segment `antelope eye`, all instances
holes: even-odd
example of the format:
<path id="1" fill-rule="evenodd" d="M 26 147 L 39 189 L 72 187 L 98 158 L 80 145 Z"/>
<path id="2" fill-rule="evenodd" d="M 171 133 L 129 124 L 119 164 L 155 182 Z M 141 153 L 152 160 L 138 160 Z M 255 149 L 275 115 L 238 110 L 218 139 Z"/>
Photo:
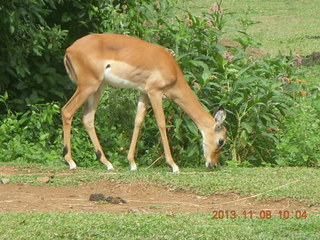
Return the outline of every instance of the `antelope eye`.
<path id="1" fill-rule="evenodd" d="M 215 131 L 218 132 L 222 129 L 221 125 L 217 125 L 215 128 Z"/>

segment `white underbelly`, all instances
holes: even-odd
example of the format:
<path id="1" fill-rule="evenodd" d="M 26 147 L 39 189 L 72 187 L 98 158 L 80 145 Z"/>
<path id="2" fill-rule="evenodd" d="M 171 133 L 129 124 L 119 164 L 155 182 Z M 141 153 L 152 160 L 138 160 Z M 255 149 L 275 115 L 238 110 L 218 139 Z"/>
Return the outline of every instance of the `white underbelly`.
<path id="1" fill-rule="evenodd" d="M 106 83 L 107 84 L 114 87 L 125 88 L 130 88 L 138 90 L 144 92 L 144 89 L 136 83 L 126 79 L 120 77 L 116 75 L 111 72 L 112 66 L 108 67 L 107 67 L 104 72 L 104 80 Z"/>

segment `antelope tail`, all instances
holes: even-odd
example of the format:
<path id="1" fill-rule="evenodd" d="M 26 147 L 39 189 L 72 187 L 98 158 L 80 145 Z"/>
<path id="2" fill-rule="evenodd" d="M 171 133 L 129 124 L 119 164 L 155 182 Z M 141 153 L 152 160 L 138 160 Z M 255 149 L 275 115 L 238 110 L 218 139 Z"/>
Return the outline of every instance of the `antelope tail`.
<path id="1" fill-rule="evenodd" d="M 65 68 L 72 82 L 77 83 L 77 79 L 76 74 L 71 61 L 70 60 L 70 59 L 66 53 L 64 57 L 64 62 Z"/>

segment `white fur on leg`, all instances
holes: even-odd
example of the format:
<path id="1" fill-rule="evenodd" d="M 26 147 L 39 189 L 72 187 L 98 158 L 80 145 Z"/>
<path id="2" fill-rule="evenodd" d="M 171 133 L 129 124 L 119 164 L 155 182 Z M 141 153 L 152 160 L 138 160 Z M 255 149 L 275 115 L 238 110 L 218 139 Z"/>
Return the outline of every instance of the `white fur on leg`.
<path id="1" fill-rule="evenodd" d="M 137 169 L 137 165 L 134 163 L 129 164 L 131 165 L 130 168 L 131 171 L 136 171 Z"/>
<path id="2" fill-rule="evenodd" d="M 177 165 L 173 165 L 172 168 L 173 173 L 179 173 L 179 167 Z"/>
<path id="3" fill-rule="evenodd" d="M 69 166 L 70 170 L 73 170 L 77 168 L 77 167 L 74 161 L 73 161 L 69 163 Z"/>
<path id="4" fill-rule="evenodd" d="M 108 170 L 115 170 L 112 164 L 111 163 L 107 163 L 106 165 Z"/>

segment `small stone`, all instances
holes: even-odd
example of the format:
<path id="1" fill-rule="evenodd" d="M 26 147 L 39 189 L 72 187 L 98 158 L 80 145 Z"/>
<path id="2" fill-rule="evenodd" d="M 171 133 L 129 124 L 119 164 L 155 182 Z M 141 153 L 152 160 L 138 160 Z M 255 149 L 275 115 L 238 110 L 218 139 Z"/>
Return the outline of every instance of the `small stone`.
<path id="1" fill-rule="evenodd" d="M 97 201 L 97 202 L 101 201 L 105 201 L 105 197 L 104 194 L 100 193 L 96 194 L 91 194 L 89 200 L 90 201 Z"/>
<path id="2" fill-rule="evenodd" d="M 2 184 L 9 184 L 10 180 L 6 178 L 2 178 L 1 180 Z"/>
<path id="3" fill-rule="evenodd" d="M 106 201 L 113 204 L 125 204 L 128 202 L 120 197 L 107 196 L 109 197 L 105 198 L 105 202 Z"/>
<path id="4" fill-rule="evenodd" d="M 115 197 L 111 196 L 105 197 L 104 194 L 100 193 L 96 194 L 91 194 L 89 200 L 90 201 L 95 201 L 99 202 L 103 201 L 114 204 L 124 204 L 128 202 L 120 197 Z"/>
<path id="5" fill-rule="evenodd" d="M 44 177 L 38 177 L 36 181 L 38 182 L 36 183 L 49 183 L 51 181 L 51 177 L 46 177 L 48 176 Z"/>

